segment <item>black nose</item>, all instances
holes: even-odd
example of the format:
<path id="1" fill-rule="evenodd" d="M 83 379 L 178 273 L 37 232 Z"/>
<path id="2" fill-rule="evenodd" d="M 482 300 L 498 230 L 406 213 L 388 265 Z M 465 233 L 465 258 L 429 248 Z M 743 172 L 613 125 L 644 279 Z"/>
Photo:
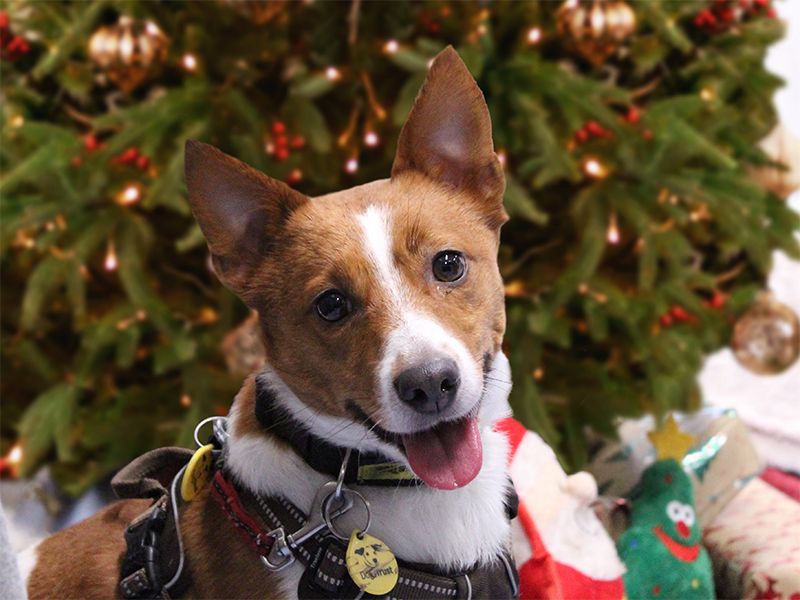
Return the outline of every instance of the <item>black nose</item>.
<path id="1" fill-rule="evenodd" d="M 406 369 L 394 380 L 394 385 L 400 399 L 420 413 L 439 413 L 448 407 L 455 397 L 460 381 L 459 371 L 454 361 L 448 358 L 440 358 Z"/>

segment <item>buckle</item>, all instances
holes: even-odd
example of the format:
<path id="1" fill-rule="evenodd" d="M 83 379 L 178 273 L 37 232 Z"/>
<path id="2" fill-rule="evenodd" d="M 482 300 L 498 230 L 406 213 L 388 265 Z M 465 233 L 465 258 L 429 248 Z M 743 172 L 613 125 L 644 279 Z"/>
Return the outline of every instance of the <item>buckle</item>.
<path id="1" fill-rule="evenodd" d="M 293 564 L 296 559 L 287 541 L 284 529 L 280 527 L 268 533 L 268 537 L 272 538 L 273 543 L 267 555 L 260 558 L 268 570 L 277 572 L 282 570 Z"/>

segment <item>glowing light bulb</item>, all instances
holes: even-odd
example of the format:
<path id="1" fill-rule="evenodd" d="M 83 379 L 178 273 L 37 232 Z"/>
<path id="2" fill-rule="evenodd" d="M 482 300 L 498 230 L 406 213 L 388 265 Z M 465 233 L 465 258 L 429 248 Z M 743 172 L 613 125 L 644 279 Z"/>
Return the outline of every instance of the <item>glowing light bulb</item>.
<path id="1" fill-rule="evenodd" d="M 615 212 L 610 214 L 609 223 L 607 230 L 606 235 L 607 242 L 611 244 L 615 244 L 619 243 L 620 239 L 620 233 Z"/>
<path id="2" fill-rule="evenodd" d="M 19 444 L 15 444 L 10 450 L 6 458 L 7 462 L 14 466 L 18 466 L 22 462 L 23 456 L 23 452 L 22 448 Z"/>
<path id="3" fill-rule="evenodd" d="M 378 145 L 380 140 L 376 132 L 372 131 L 368 131 L 364 136 L 364 144 L 370 147 L 374 147 Z"/>
<path id="4" fill-rule="evenodd" d="M 346 161 L 345 166 L 345 171 L 352 174 L 358 170 L 359 164 L 357 158 L 351 158 Z"/>
<path id="5" fill-rule="evenodd" d="M 341 77 L 341 72 L 335 66 L 330 66 L 326 68 L 325 73 L 326 78 L 331 81 L 338 81 Z"/>
<path id="6" fill-rule="evenodd" d="M 534 45 L 540 42 L 542 35 L 541 29 L 538 27 L 534 27 L 529 29 L 527 35 L 527 39 L 530 44 Z"/>
<path id="7" fill-rule="evenodd" d="M 589 176 L 595 178 L 605 178 L 608 172 L 606 167 L 596 158 L 587 158 L 583 164 L 584 173 Z"/>
<path id="8" fill-rule="evenodd" d="M 141 199 L 141 186 L 137 183 L 130 183 L 118 193 L 116 199 L 118 204 L 123 205 L 129 205 L 134 204 Z"/>
<path id="9" fill-rule="evenodd" d="M 118 265 L 118 260 L 116 252 L 114 242 L 109 240 L 106 255 L 104 261 L 104 268 L 108 271 L 113 271 L 117 269 Z"/>
<path id="10" fill-rule="evenodd" d="M 388 54 L 392 54 L 396 53 L 399 49 L 399 42 L 394 39 L 389 39 L 384 45 L 384 52 Z"/>
<path id="11" fill-rule="evenodd" d="M 183 407 L 187 407 L 191 406 L 192 402 L 192 399 L 190 395 L 186 393 L 183 393 L 180 398 L 180 405 Z"/>
<path id="12" fill-rule="evenodd" d="M 194 54 L 187 53 L 182 56 L 181 62 L 183 67 L 186 71 L 193 72 L 197 69 L 198 63 L 197 59 Z"/>

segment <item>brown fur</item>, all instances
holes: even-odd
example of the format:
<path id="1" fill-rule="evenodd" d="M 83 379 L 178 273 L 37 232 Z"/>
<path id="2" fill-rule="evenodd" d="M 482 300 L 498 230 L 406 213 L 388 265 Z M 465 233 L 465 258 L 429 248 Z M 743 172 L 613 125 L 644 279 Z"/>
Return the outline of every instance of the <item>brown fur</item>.
<path id="1" fill-rule="evenodd" d="M 191 206 L 206 238 L 220 279 L 260 315 L 269 364 L 301 399 L 315 409 L 346 417 L 346 401 L 355 401 L 367 415 L 377 412 L 375 370 L 385 336 L 397 317 L 363 250 L 360 228 L 353 217 L 372 204 L 384 205 L 393 214 L 392 251 L 412 306 L 436 319 L 463 342 L 476 364 L 498 351 L 505 325 L 502 284 L 496 262 L 500 225 L 507 219 L 502 207 L 503 173 L 493 149 L 488 111 L 479 89 L 452 47 L 437 57 L 400 138 L 391 178 L 312 200 L 207 145 L 189 141 L 186 152 L 186 174 Z M 39 562 L 28 579 L 31 598 L 108 598 L 116 596 L 125 525 L 147 507 L 147 501 L 121 501 L 80 524 L 47 539 L 38 549 Z M 270 598 L 279 592 L 256 556 L 236 534 L 207 494 L 202 494 L 183 511 L 181 519 L 192 586 L 189 596 Z M 348 292 L 355 310 L 343 323 L 324 323 L 315 312 L 313 301 L 319 293 L 332 287 Z M 434 255 L 444 249 L 460 250 L 468 257 L 468 276 L 455 285 L 435 281 L 430 270 Z M 245 404 L 240 430 L 261 431 L 250 406 L 254 401 L 253 378 L 247 379 L 236 401 Z"/>

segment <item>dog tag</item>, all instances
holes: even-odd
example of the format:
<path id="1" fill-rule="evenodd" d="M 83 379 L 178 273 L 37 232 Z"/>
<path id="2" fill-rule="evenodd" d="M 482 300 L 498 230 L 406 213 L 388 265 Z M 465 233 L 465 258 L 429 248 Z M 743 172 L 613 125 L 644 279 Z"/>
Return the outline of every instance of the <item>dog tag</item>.
<path id="1" fill-rule="evenodd" d="M 387 594 L 396 586 L 399 575 L 397 560 L 386 544 L 377 538 L 359 530 L 354 530 L 350 537 L 346 553 L 346 565 L 351 578 L 361 590 L 370 594 L 379 596 Z"/>
<path id="2" fill-rule="evenodd" d="M 182 479 L 181 486 L 181 495 L 184 501 L 191 501 L 197 494 L 201 490 L 208 484 L 211 474 L 213 459 L 212 455 L 213 445 L 208 444 L 198 449 L 192 456 L 187 466 Z"/>

